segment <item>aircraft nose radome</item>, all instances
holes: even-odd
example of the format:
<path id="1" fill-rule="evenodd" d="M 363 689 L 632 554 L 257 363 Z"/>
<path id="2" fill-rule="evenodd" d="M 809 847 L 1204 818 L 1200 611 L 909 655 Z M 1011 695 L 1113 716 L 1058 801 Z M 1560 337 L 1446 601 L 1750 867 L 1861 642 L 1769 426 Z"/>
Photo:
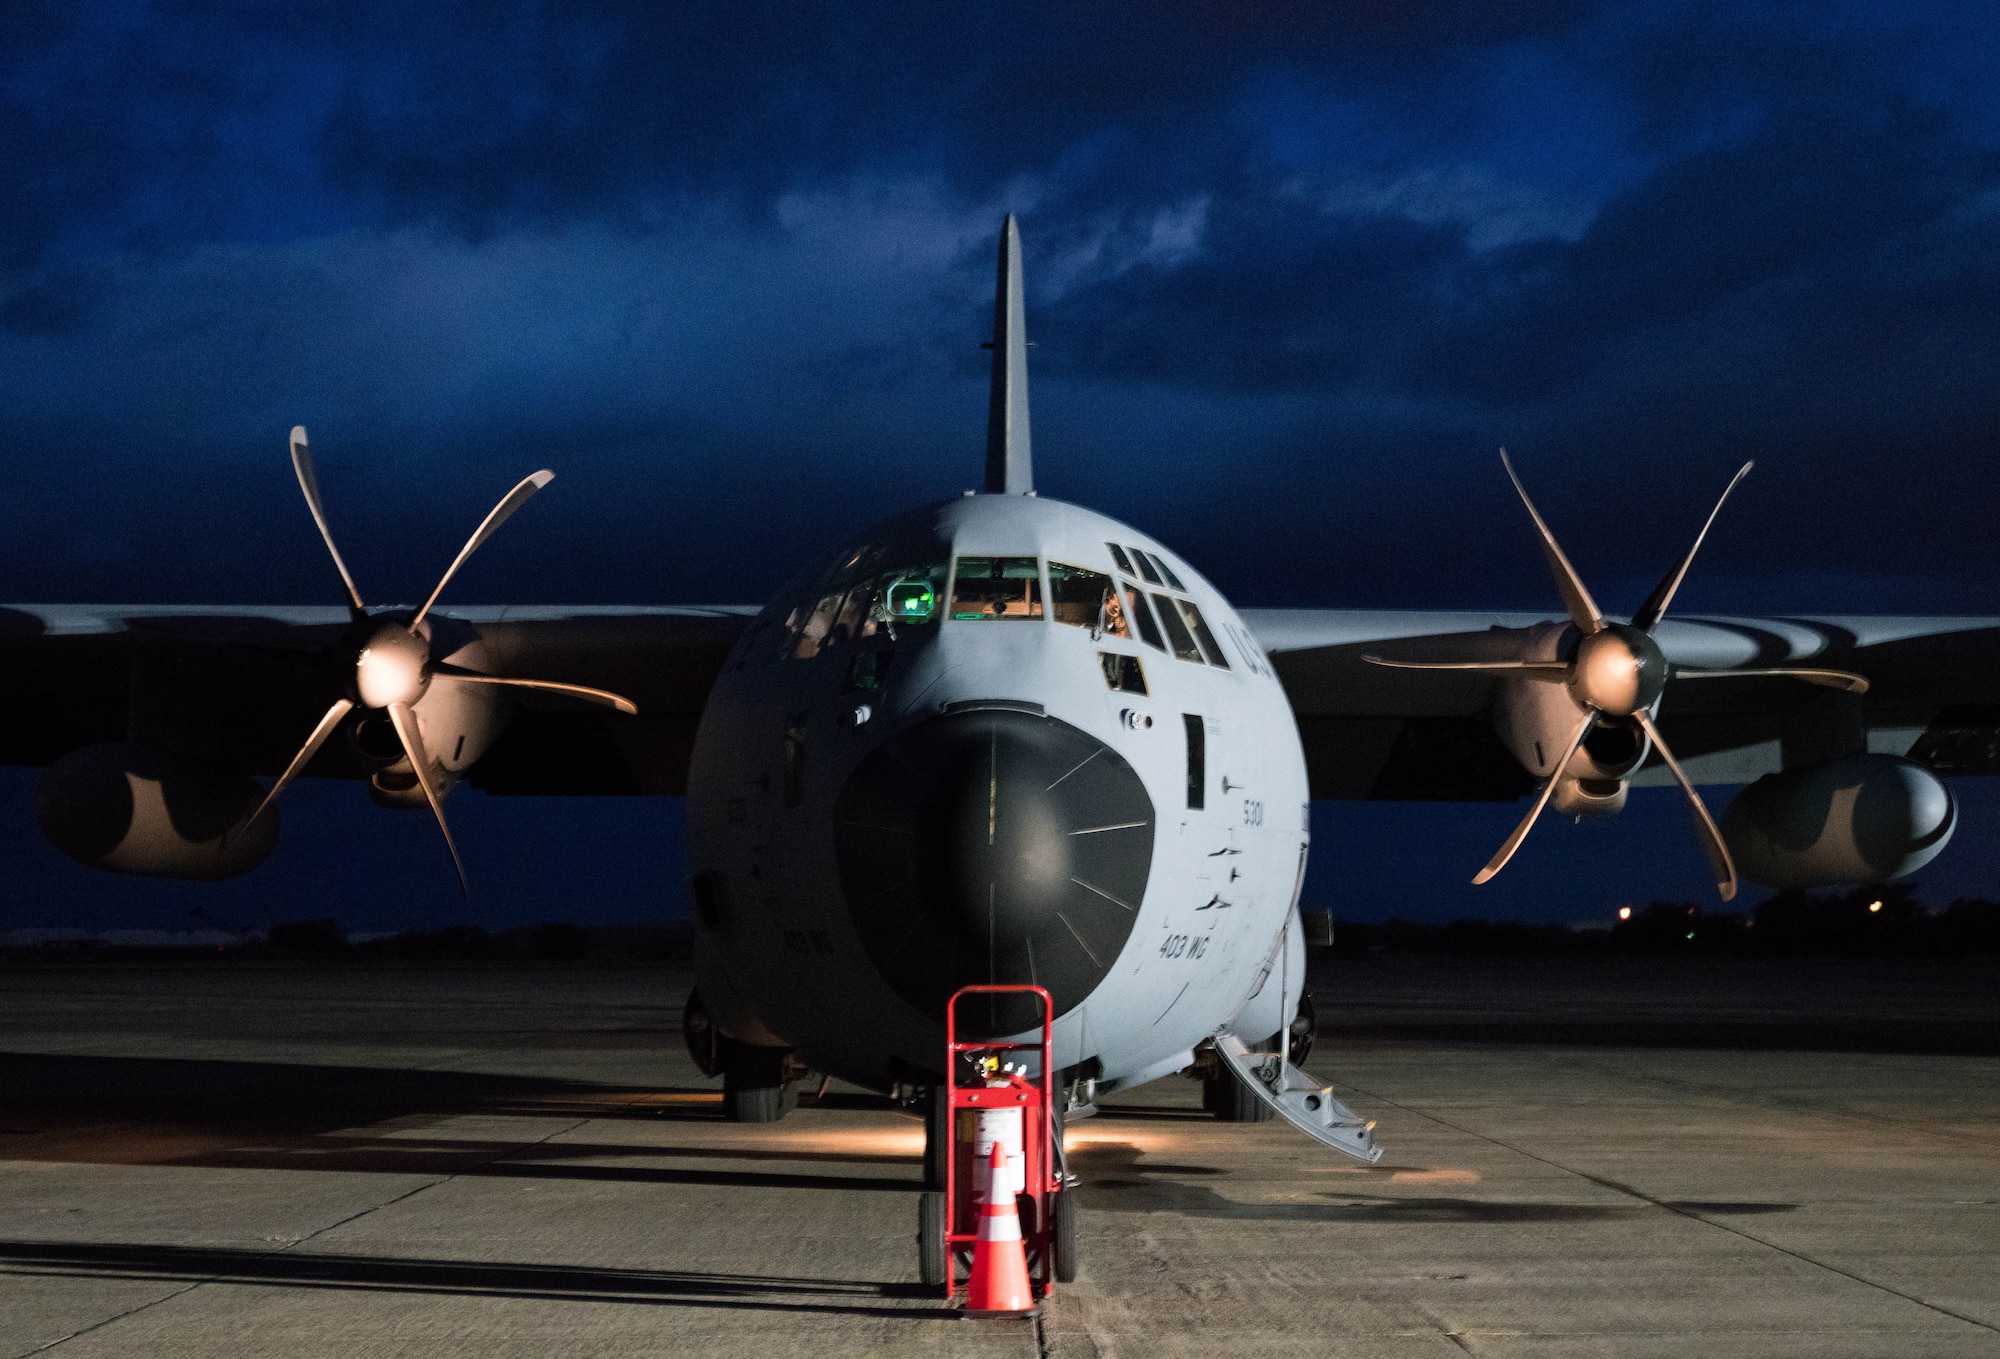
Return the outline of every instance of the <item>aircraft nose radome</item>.
<path id="1" fill-rule="evenodd" d="M 1033 775 L 1039 765 L 1011 734 L 1003 744 L 999 731 L 990 731 L 986 743 L 958 741 L 946 755 L 935 804 L 915 806 L 916 867 L 937 893 L 938 904 L 955 914 L 960 927 L 977 933 L 991 927 L 1010 938 L 1048 922 L 1061 907 L 1071 880 L 1070 829 L 1056 800 Z"/>
<path id="2" fill-rule="evenodd" d="M 1108 971 L 1133 928 L 1149 875 L 1154 831 L 1152 804 L 1142 781 L 1121 756 L 1091 736 L 1055 719 L 1005 709 L 982 709 L 930 719 L 886 742 L 856 768 L 835 803 L 835 837 L 841 886 L 863 946 L 889 985 L 921 1012 L 940 1018 L 946 998 L 961 985 L 992 982 L 1040 984 L 1050 991 L 1060 1015 L 1083 1001 Z M 1026 1012 L 1008 1015 L 1005 1027 L 1024 1027 Z"/>

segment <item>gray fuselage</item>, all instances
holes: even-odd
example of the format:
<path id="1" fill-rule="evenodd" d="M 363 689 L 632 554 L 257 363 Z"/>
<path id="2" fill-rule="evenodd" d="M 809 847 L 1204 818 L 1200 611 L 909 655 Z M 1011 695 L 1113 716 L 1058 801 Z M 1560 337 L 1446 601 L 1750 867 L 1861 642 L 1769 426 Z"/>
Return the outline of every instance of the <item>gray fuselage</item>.
<path id="1" fill-rule="evenodd" d="M 928 507 L 880 525 L 786 589 L 744 634 L 707 703 L 693 753 L 687 806 L 698 909 L 697 985 L 719 1028 L 741 1042 L 789 1046 L 811 1068 L 876 1088 L 931 1079 L 943 1068 L 942 1000 L 967 982 L 1038 982 L 1056 996 L 1055 1064 L 1115 1088 L 1174 1071 L 1221 1025 L 1257 1042 L 1288 1023 L 1302 985 L 1302 949 L 1290 921 L 1306 859 L 1307 774 L 1291 710 L 1268 662 L 1229 604 L 1192 569 L 1144 535 L 1088 510 L 1031 496 L 975 495 Z M 1019 1010 L 988 1016 L 1005 1031 L 1027 1027 Z"/>

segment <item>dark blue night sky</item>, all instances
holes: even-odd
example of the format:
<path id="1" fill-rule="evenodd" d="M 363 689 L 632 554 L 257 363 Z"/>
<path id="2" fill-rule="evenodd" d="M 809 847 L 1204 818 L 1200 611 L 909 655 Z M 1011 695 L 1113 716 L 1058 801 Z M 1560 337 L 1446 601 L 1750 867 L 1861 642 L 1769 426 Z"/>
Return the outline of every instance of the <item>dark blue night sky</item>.
<path id="1" fill-rule="evenodd" d="M 982 458 L 993 239 L 1004 210 L 1023 219 L 1039 485 L 1159 533 L 1244 605 L 1549 608 L 1557 603 L 1493 450 L 1504 442 L 1606 607 L 1633 608 L 1743 458 L 1757 458 L 1677 606 L 1687 611 L 2000 612 L 1993 481 L 2000 409 L 2000 17 L 1989 5 L 1507 3 L 904 5 L 11 4 L 0 17 L 0 599 L 336 603 L 341 596 L 285 461 L 286 429 L 308 424 L 337 531 L 368 597 L 419 597 L 496 495 L 538 465 L 560 479 L 465 572 L 447 601 L 754 602 L 860 522 L 974 485 Z M 1672 794 L 1642 795 L 1611 824 L 1545 827 L 1491 888 L 1466 887 L 1519 807 L 1322 806 L 1309 895 L 1352 915 L 1585 919 L 1626 900 L 1698 897 L 1706 879 Z M 223 888 L 108 880 L 66 864 L 31 831 L 32 773 L 0 773 L 0 850 L 12 863 L 0 924 L 179 924 L 192 906 L 249 922 L 327 913 L 372 930 L 466 918 L 432 826 L 370 809 L 358 787 L 301 788 L 272 863 Z M 641 919 L 680 908 L 677 803 L 510 802 L 454 797 L 483 921 Z M 1928 899 L 2000 891 L 2000 797 L 1966 785 L 1967 821 L 1922 884 Z"/>

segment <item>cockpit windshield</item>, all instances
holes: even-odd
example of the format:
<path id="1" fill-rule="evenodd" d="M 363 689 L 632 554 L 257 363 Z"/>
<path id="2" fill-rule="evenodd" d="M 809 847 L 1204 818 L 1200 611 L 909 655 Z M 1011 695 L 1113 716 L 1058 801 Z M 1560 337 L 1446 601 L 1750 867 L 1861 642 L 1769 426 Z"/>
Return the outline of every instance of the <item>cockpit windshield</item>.
<path id="1" fill-rule="evenodd" d="M 955 620 L 1036 619 L 1044 616 L 1039 563 L 1036 557 L 968 557 L 957 557 L 950 617 Z"/>

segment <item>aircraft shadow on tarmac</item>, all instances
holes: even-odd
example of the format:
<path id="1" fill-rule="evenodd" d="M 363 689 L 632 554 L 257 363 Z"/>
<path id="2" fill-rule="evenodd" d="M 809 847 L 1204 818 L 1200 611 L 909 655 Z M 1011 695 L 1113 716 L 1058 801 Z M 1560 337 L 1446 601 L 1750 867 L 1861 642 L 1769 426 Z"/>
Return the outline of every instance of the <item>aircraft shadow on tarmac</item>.
<path id="1" fill-rule="evenodd" d="M 928 1307 L 897 1305 L 899 1300 L 936 1297 L 938 1290 L 913 1283 L 890 1283 L 498 1262 L 438 1260 L 303 1252 L 121 1243 L 67 1243 L 0 1241 L 0 1272 L 114 1279 L 197 1280 L 249 1285 L 724 1308 L 923 1318 L 950 1315 L 940 1302 Z"/>
<path id="2" fill-rule="evenodd" d="M 638 1142 L 499 1140 L 420 1135 L 424 1122 L 466 1115 L 721 1122 L 719 1104 L 710 1091 L 644 1090 L 548 1079 L 470 1073 L 289 1064 L 0 1053 L 0 1157 L 29 1161 L 519 1178 L 909 1193 L 921 1189 L 919 1154 L 788 1145 L 714 1146 Z M 747 1162 L 908 1167 L 902 1176 L 720 1168 L 712 1165 L 660 1165 L 660 1161 Z M 357 1135 L 347 1130 L 401 1120 L 393 1137 Z"/>

